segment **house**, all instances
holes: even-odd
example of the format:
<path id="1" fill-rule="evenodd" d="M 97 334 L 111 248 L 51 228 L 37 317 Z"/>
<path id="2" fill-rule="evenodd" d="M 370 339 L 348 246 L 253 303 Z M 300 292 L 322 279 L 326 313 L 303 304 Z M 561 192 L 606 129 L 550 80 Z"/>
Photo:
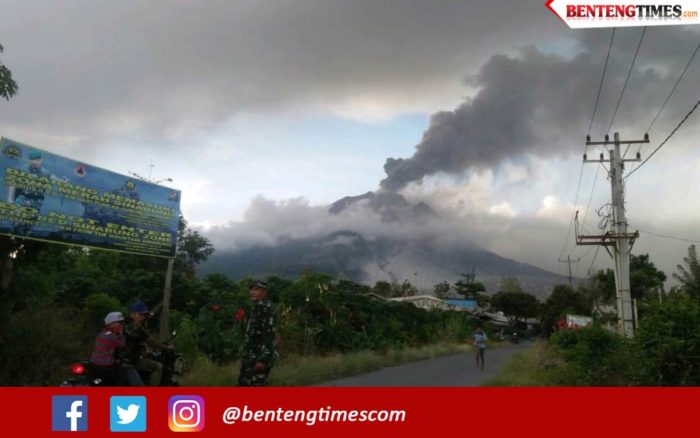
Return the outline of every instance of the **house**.
<path id="1" fill-rule="evenodd" d="M 494 312 L 488 312 L 484 311 L 480 312 L 476 315 L 480 320 L 489 321 L 495 326 L 502 327 L 509 326 L 510 322 L 507 317 L 502 311 Z M 536 318 L 528 318 L 525 320 L 526 328 L 531 329 L 535 325 L 539 323 L 539 320 Z M 520 322 L 522 323 L 522 319 Z"/>
<path id="2" fill-rule="evenodd" d="M 443 300 L 431 295 L 414 295 L 416 296 L 411 296 L 390 298 L 389 301 L 398 302 L 406 302 L 411 303 L 420 308 L 428 310 L 434 309 L 447 310 L 458 310 L 456 306 L 450 304 Z"/>
<path id="3" fill-rule="evenodd" d="M 456 310 L 463 311 L 468 311 L 473 313 L 477 311 L 477 301 L 473 300 L 455 299 L 447 299 L 446 302 L 456 308 Z"/>

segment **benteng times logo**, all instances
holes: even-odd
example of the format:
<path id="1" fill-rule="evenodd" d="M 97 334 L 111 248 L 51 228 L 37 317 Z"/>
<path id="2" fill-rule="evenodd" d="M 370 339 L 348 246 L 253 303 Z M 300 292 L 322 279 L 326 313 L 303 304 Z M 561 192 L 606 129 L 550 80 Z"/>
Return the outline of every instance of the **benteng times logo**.
<path id="1" fill-rule="evenodd" d="M 573 0 L 548 0 L 545 4 L 550 10 L 572 28 L 633 26 L 676 25 L 699 24 L 700 20 L 696 1 L 681 0 L 671 3 L 654 3 L 650 2 L 640 3 L 620 1 L 590 0 L 579 1 Z"/>

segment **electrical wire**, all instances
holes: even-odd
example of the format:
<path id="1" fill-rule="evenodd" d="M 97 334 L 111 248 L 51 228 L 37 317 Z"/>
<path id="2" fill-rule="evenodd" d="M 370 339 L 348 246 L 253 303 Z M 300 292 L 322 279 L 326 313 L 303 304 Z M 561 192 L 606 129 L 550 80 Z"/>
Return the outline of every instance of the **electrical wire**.
<path id="1" fill-rule="evenodd" d="M 579 258 L 582 260 L 586 258 L 594 248 L 593 246 L 588 247 L 590 248 Z M 581 263 L 577 264 L 573 274 L 575 277 L 578 275 L 579 268 L 580 266 L 580 264 Z"/>
<path id="2" fill-rule="evenodd" d="M 613 42 L 616 28 L 613 28 L 606 58 L 604 64 L 603 71 L 601 77 L 593 111 L 587 135 L 590 136 L 591 131 L 601 92 L 606 72 Z"/>
<path id="3" fill-rule="evenodd" d="M 651 130 L 658 118 L 665 108 L 688 69 L 694 60 L 695 57 L 700 49 L 700 42 L 696 47 L 681 73 L 675 83 L 670 92 L 667 96 L 664 102 L 646 130 L 647 135 Z M 641 152 L 642 144 L 640 144 L 637 151 L 637 155 Z M 637 166 L 638 168 L 641 164 Z"/>
<path id="4" fill-rule="evenodd" d="M 595 252 L 587 273 L 587 275 L 590 275 L 593 267 L 593 265 L 597 257 L 601 245 L 597 245 L 596 248 L 596 252 Z"/>
<path id="5" fill-rule="evenodd" d="M 619 98 L 609 126 L 607 132 L 609 134 L 614 122 L 628 83 L 630 77 L 638 55 L 647 27 L 644 27 L 638 43 L 636 49 L 631 65 L 624 83 L 622 91 Z"/>
<path id="6" fill-rule="evenodd" d="M 592 201 L 592 200 L 597 182 L 598 177 L 601 166 L 597 166 L 596 169 L 595 178 L 594 176 L 593 184 L 586 209 L 584 215 L 583 220 L 581 223 L 581 228 L 585 227 L 586 220 L 589 212 Z"/>
<path id="7" fill-rule="evenodd" d="M 692 63 L 696 55 L 700 49 L 700 42 L 695 49 L 680 75 L 674 85 L 661 107 L 651 122 L 649 126 L 646 131 L 646 133 L 649 133 L 651 129 L 666 106 L 670 99 L 673 95 L 677 87 L 681 81 L 689 67 Z"/>
<path id="8" fill-rule="evenodd" d="M 583 164 L 582 162 L 578 181 L 575 200 L 574 205 L 574 212 L 572 213 L 572 217 L 570 221 L 568 229 L 565 237 L 565 241 L 559 256 L 561 258 L 566 250 L 567 246 L 568 246 L 569 238 L 575 218 L 576 214 L 576 207 L 578 202 L 583 172 Z"/>
<path id="9" fill-rule="evenodd" d="M 655 150 L 636 167 L 623 178 L 627 178 L 633 174 L 655 155 L 668 141 L 678 130 L 685 122 L 700 105 L 700 99 L 664 140 Z"/>
<path id="10" fill-rule="evenodd" d="M 696 240 L 666 235 L 648 231 L 640 229 L 637 228 L 637 230 L 646 234 L 652 235 L 657 237 L 669 239 L 674 240 L 682 241 L 690 243 L 696 243 L 700 244 L 700 240 Z"/>

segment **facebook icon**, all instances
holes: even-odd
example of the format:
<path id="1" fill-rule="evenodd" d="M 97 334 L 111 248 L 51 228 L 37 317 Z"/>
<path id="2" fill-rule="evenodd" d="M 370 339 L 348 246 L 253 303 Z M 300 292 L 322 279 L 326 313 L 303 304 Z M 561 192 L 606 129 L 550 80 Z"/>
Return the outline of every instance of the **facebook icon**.
<path id="1" fill-rule="evenodd" d="M 87 431 L 87 396 L 52 396 L 52 431 Z"/>

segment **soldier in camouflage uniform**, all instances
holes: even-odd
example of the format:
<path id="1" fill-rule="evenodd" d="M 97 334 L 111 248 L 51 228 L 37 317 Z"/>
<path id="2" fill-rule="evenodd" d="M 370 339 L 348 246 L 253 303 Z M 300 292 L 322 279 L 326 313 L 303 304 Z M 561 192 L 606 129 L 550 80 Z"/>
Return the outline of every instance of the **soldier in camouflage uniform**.
<path id="1" fill-rule="evenodd" d="M 262 281 L 255 281 L 250 287 L 250 296 L 254 306 L 249 319 L 247 327 L 239 377 L 239 386 L 266 386 L 268 377 L 273 364 L 275 336 L 275 317 L 272 305 L 267 298 L 267 284 Z"/>

